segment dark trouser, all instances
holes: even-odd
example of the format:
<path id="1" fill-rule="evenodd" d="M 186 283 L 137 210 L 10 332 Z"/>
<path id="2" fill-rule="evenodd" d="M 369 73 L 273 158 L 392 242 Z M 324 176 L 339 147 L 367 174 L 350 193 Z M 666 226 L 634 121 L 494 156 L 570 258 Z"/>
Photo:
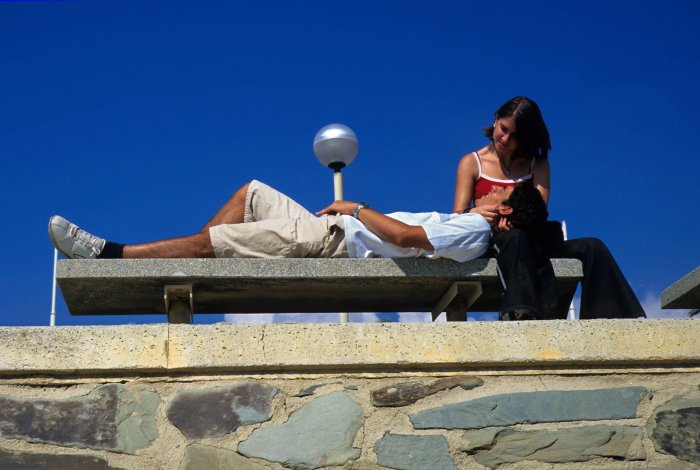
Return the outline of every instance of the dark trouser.
<path id="1" fill-rule="evenodd" d="M 580 314 L 580 319 L 603 318 L 636 318 L 645 316 L 643 309 L 610 252 L 603 242 L 595 238 L 584 238 L 564 241 L 561 232 L 561 226 L 555 222 L 548 222 L 544 229 L 530 234 L 518 229 L 509 230 L 494 237 L 492 243 L 505 291 L 501 309 L 501 313 L 517 309 L 528 308 L 536 311 L 537 319 L 566 319 L 569 305 L 558 305 L 553 271 L 549 258 L 574 258 L 582 261 L 583 273 Z M 574 296 L 571 290 L 565 299 Z"/>

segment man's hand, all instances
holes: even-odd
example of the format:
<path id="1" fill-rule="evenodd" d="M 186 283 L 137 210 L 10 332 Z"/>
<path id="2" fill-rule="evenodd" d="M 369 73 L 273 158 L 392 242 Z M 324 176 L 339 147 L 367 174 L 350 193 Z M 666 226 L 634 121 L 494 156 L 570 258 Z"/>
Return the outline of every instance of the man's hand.
<path id="1" fill-rule="evenodd" d="M 513 229 L 512 224 L 507 220 L 508 219 L 503 217 L 499 217 L 497 223 L 493 224 L 492 227 L 492 231 L 495 233 L 501 233 Z"/>
<path id="2" fill-rule="evenodd" d="M 426 250 L 433 251 L 434 247 L 430 242 L 425 231 L 422 226 L 416 225 L 409 225 L 380 213 L 370 208 L 365 208 L 358 214 L 358 218 L 367 228 L 381 239 L 397 246 L 407 248 L 420 248 Z M 326 215 L 348 215 L 353 216 L 358 203 L 347 201 L 334 201 L 331 205 L 316 213 L 317 216 Z"/>
<path id="3" fill-rule="evenodd" d="M 354 202 L 346 201 L 338 200 L 340 201 L 335 201 L 330 205 L 322 210 L 317 212 L 316 215 L 319 216 L 328 214 L 333 215 L 353 215 L 358 203 Z"/>

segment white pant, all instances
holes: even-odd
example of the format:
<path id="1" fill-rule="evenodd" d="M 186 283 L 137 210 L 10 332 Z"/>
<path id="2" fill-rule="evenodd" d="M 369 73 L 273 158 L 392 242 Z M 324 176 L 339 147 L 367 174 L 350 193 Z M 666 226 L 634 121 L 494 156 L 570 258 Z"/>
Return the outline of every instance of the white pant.
<path id="1" fill-rule="evenodd" d="M 244 213 L 244 223 L 219 225 L 210 228 L 210 234 L 216 258 L 293 258 L 316 257 L 348 257 L 342 216 L 327 216 L 317 217 L 287 196 L 257 180 L 252 180 L 247 191 Z"/>

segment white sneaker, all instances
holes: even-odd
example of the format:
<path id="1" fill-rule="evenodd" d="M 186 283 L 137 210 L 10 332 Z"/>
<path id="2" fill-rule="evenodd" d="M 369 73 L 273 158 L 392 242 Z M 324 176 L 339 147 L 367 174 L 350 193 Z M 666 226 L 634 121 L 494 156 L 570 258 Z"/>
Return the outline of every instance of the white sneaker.
<path id="1" fill-rule="evenodd" d="M 73 259 L 94 259 L 101 253 L 105 246 L 106 240 L 95 236 L 81 229 L 76 225 L 57 215 L 50 217 L 48 230 L 50 238 L 53 244 L 65 257 Z"/>

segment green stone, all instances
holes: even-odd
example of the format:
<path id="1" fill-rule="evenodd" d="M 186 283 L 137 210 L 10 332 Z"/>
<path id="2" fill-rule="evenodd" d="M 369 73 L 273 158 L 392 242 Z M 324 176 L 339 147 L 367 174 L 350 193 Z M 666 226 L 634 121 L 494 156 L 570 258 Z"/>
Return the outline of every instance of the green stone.
<path id="1" fill-rule="evenodd" d="M 416 470 L 435 469 L 446 470 L 457 469 L 450 455 L 447 440 L 443 435 L 409 435 L 385 434 L 374 446 L 379 465 L 402 470 Z"/>
<path id="2" fill-rule="evenodd" d="M 290 415 L 287 423 L 267 425 L 255 430 L 248 439 L 238 446 L 238 452 L 248 457 L 264 459 L 297 469 L 312 469 L 326 466 L 341 465 L 360 457 L 360 449 L 352 447 L 356 434 L 363 424 L 363 415 L 361 407 L 344 392 L 334 392 L 315 399 Z"/>
<path id="3" fill-rule="evenodd" d="M 587 420 L 603 420 L 635 418 L 637 413 L 637 405 L 646 389 L 642 387 L 624 387 L 616 388 L 592 390 L 527 392 L 495 395 L 430 409 L 410 415 L 410 419 L 416 429 L 477 429 L 489 427 L 522 424 Z"/>
<path id="4" fill-rule="evenodd" d="M 221 448 L 196 444 L 192 444 L 187 446 L 184 458 L 178 470 L 265 470 L 269 470 L 271 467 L 259 464 L 243 457 L 234 451 Z"/>
<path id="5" fill-rule="evenodd" d="M 619 460 L 645 460 L 646 455 L 641 442 L 643 434 L 642 428 L 630 426 L 616 426 L 594 425 L 580 427 L 549 430 L 522 431 L 506 428 L 495 430 L 483 430 L 467 432 L 463 437 L 469 442 L 459 449 L 474 455 L 474 459 L 480 464 L 494 469 L 503 464 L 528 460 L 552 463 L 582 462 L 601 457 L 613 458 Z"/>

